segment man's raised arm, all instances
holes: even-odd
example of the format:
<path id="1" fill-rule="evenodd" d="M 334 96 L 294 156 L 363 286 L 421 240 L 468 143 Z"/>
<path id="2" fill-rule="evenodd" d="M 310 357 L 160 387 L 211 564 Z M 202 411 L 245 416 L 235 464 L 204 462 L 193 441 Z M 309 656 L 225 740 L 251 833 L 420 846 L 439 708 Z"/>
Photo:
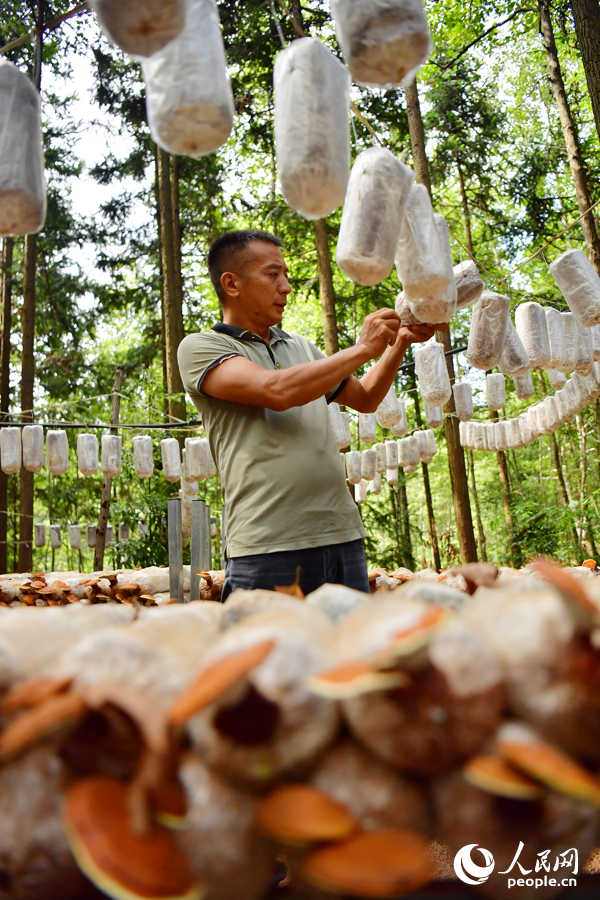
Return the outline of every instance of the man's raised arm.
<path id="1" fill-rule="evenodd" d="M 330 357 L 280 370 L 266 370 L 249 360 L 238 356 L 227 359 L 207 373 L 202 384 L 203 393 L 216 398 L 281 411 L 306 404 L 326 394 L 365 363 L 380 356 L 388 346 L 388 351 L 372 371 L 376 369 L 398 345 L 397 339 L 400 329 L 400 319 L 395 311 L 387 308 L 371 314 L 365 318 L 360 337 L 355 346 L 336 353 Z M 357 395 L 358 402 L 365 398 L 365 402 L 371 402 L 369 386 Z M 398 363 L 382 396 L 386 393 L 398 368 Z M 351 379 L 361 385 L 363 380 Z M 341 394 L 347 392 L 349 383 Z"/>

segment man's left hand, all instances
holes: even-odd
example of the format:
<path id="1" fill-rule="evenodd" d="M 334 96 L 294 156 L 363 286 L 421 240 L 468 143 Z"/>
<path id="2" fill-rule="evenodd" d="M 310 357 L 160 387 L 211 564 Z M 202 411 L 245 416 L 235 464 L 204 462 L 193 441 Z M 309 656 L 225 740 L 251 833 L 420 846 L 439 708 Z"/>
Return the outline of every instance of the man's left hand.
<path id="1" fill-rule="evenodd" d="M 436 331 L 444 331 L 448 329 L 448 323 L 429 324 L 425 323 L 417 323 L 409 325 L 402 325 L 399 330 L 396 341 L 396 345 L 400 344 L 406 346 L 415 343 L 425 342 L 433 337 Z"/>

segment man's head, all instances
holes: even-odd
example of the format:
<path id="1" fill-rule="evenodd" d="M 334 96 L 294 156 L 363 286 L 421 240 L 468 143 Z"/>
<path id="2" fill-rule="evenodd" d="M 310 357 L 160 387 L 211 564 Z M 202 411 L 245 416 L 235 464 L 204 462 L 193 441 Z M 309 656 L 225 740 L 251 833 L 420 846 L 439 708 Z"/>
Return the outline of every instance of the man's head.
<path id="1" fill-rule="evenodd" d="M 279 238 L 264 231 L 243 230 L 226 233 L 214 242 L 208 254 L 208 267 L 212 283 L 224 310 L 233 310 L 257 318 L 256 324 L 275 325 L 280 323 L 291 288 L 287 278 L 287 269 L 281 249 L 282 243 Z"/>

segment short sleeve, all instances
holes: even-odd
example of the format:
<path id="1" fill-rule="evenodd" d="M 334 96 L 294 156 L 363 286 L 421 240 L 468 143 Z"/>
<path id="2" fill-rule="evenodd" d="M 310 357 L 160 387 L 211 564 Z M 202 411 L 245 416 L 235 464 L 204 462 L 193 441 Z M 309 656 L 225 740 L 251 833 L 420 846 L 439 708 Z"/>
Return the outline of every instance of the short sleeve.
<path id="1" fill-rule="evenodd" d="M 192 399 L 202 397 L 201 386 L 203 379 L 209 371 L 225 359 L 236 356 L 241 356 L 232 340 L 215 332 L 189 334 L 181 343 L 178 349 L 178 363 L 183 384 L 186 391 Z"/>

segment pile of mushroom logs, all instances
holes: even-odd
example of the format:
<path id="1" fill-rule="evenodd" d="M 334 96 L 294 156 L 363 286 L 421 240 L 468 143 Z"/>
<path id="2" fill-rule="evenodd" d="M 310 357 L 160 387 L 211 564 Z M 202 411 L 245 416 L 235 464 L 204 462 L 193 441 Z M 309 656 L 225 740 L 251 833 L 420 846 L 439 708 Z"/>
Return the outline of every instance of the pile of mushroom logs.
<path id="1" fill-rule="evenodd" d="M 284 876 L 292 897 L 395 897 L 452 874 L 452 857 L 464 845 L 478 843 L 494 856 L 497 873 L 508 869 L 521 840 L 520 865 L 531 872 L 541 856 L 577 853 L 580 870 L 600 842 L 600 780 L 593 774 L 600 764 L 600 582 L 593 561 L 570 571 L 539 562 L 518 571 L 476 563 L 445 573 L 374 572 L 371 596 L 337 585 L 326 585 L 303 599 L 294 585 L 275 592 L 237 590 L 223 605 L 210 600 L 148 609 L 131 602 L 131 589 L 121 586 L 122 602 L 74 603 L 55 609 L 0 611 L 0 871 L 7 898 L 83 898 L 88 878 L 113 898 L 206 898 L 210 900 L 260 900 Z M 498 875 L 476 888 L 488 897 L 552 897 L 563 888 L 507 887 L 507 879 Z M 147 592 L 155 572 L 136 573 Z"/>

